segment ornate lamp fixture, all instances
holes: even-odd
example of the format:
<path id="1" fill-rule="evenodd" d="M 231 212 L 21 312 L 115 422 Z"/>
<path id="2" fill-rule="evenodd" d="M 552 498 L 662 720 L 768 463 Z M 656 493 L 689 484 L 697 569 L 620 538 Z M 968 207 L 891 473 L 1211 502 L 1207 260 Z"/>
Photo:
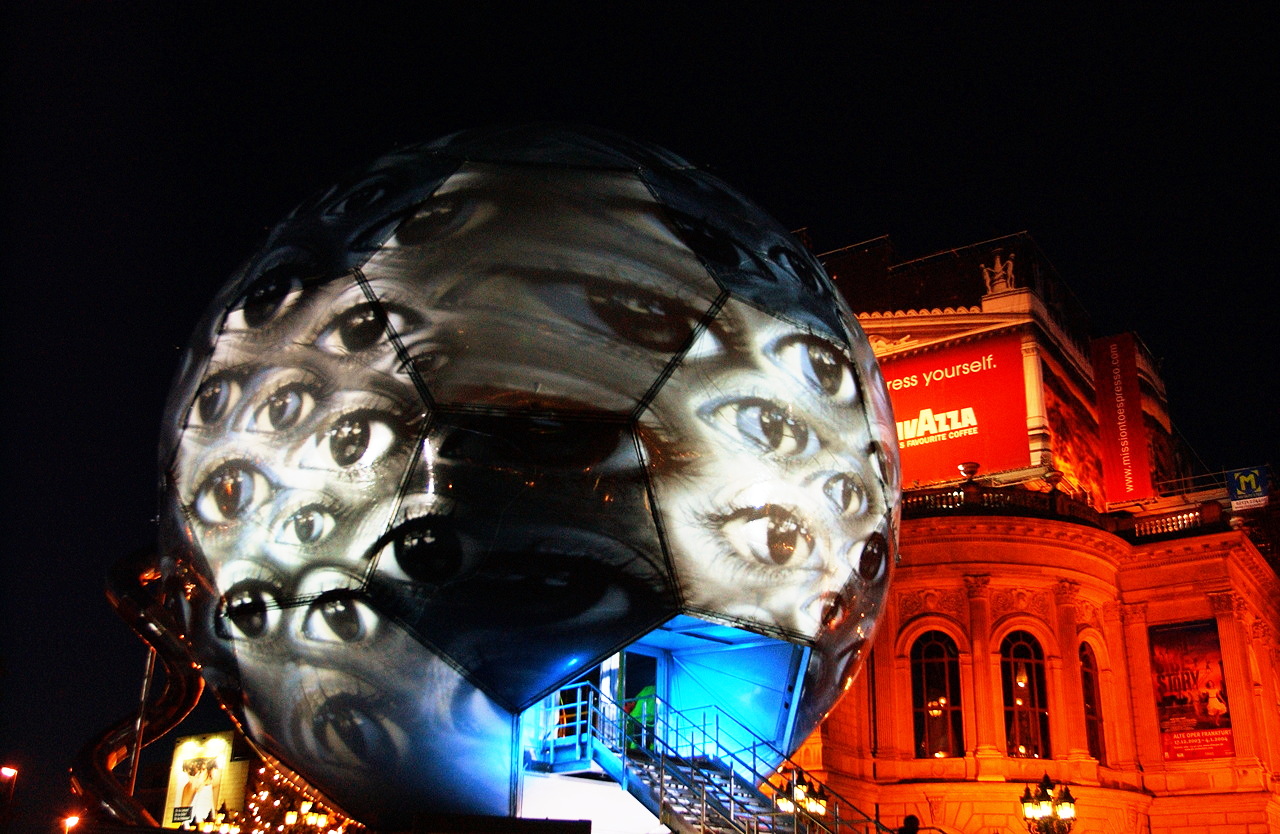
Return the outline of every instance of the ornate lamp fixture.
<path id="1" fill-rule="evenodd" d="M 1033 789 L 1032 785 L 1027 785 L 1020 800 L 1025 824 L 1030 834 L 1066 834 L 1072 830 L 1076 816 L 1075 800 L 1067 785 L 1056 786 L 1046 773 L 1040 783 Z"/>
<path id="2" fill-rule="evenodd" d="M 824 787 L 816 781 L 810 784 L 801 773 L 775 796 L 775 803 L 779 811 L 788 814 L 801 810 L 813 816 L 823 816 L 827 813 L 829 800 Z"/>
<path id="3" fill-rule="evenodd" d="M 824 787 L 820 783 L 816 783 L 809 791 L 804 802 L 804 808 L 810 814 L 814 816 L 826 816 L 829 801 Z"/>

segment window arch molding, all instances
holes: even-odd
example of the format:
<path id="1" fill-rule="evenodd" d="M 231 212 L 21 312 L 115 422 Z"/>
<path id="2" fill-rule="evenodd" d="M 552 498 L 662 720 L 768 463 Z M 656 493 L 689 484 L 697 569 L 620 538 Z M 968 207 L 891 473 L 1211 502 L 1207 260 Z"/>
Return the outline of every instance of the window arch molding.
<path id="1" fill-rule="evenodd" d="M 1111 654 L 1107 646 L 1106 639 L 1101 631 L 1091 625 L 1078 630 L 1076 637 L 1077 647 L 1079 643 L 1088 643 L 1095 656 L 1100 671 L 1111 671 L 1113 667 Z"/>
<path id="2" fill-rule="evenodd" d="M 1085 721 L 1084 731 L 1086 747 L 1090 756 L 1104 765 L 1108 760 L 1107 727 L 1106 716 L 1115 714 L 1107 709 L 1106 694 L 1111 687 L 1104 682 L 1102 665 L 1093 642 L 1082 638 L 1078 643 L 1078 656 L 1080 667 L 1081 698 Z"/>
<path id="3" fill-rule="evenodd" d="M 1125 689 L 1117 683 L 1120 673 L 1115 667 L 1105 636 L 1096 628 L 1091 626 L 1083 629 L 1078 633 L 1077 652 L 1080 645 L 1087 644 L 1093 653 L 1097 668 L 1101 714 L 1102 744 L 1105 760 L 1100 760 L 1100 764 L 1110 765 L 1123 756 L 1122 725 L 1127 717 L 1121 694 Z"/>
<path id="4" fill-rule="evenodd" d="M 927 632 L 936 631 L 944 633 L 954 641 L 963 663 L 972 655 L 972 647 L 967 630 L 956 621 L 944 615 L 932 613 L 918 616 L 899 629 L 894 648 L 895 656 L 904 659 L 909 658 L 912 647 L 920 637 Z"/>
<path id="5" fill-rule="evenodd" d="M 1044 653 L 1046 663 L 1052 663 L 1055 669 L 1060 666 L 1063 650 L 1055 632 L 1047 623 L 1035 616 L 1022 612 L 1016 612 L 1003 617 L 993 624 L 990 644 L 994 655 L 999 656 L 999 647 L 1010 634 L 1017 631 L 1027 632 L 1036 639 Z M 1074 642 L 1071 651 L 1076 651 Z"/>

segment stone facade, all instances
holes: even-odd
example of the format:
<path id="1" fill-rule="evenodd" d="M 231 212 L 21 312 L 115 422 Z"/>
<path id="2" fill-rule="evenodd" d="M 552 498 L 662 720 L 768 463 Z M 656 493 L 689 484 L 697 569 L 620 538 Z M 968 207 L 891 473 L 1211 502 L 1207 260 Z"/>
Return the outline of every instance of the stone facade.
<path id="1" fill-rule="evenodd" d="M 1256 519 L 1233 516 L 1222 485 L 1190 478 L 1172 431 L 1157 363 L 1141 355 L 1142 406 L 1159 493 L 1141 504 L 1108 502 L 1089 442 L 1098 435 L 1084 320 L 1029 237 L 1021 235 L 895 266 L 885 238 L 842 250 L 823 258 L 881 355 L 900 357 L 1001 330 L 1022 334 L 1027 410 L 1026 465 L 964 476 L 947 483 L 922 483 L 906 468 L 900 561 L 868 662 L 847 695 L 796 757 L 802 766 L 813 769 L 844 799 L 894 827 L 911 813 L 927 828 L 956 834 L 1023 831 L 1019 796 L 1044 775 L 1069 785 L 1078 802 L 1077 834 L 1279 834 L 1280 828 L 1280 593 L 1271 541 L 1257 535 Z M 945 709 L 959 710 L 960 740 L 952 731 L 931 755 L 929 722 L 946 716 L 913 649 L 923 637 L 953 645 L 958 687 Z M 1014 656 L 1015 645 L 1034 646 L 1041 655 Z"/>
<path id="2" fill-rule="evenodd" d="M 1156 544 L 1132 544 L 1108 532 L 1054 519 L 955 516 L 906 520 L 903 525 L 903 556 L 866 671 L 798 757 L 802 765 L 819 770 L 838 794 L 894 825 L 909 813 L 944 831 L 971 834 L 1021 829 L 1018 799 L 1024 785 L 1045 775 L 1070 784 L 1081 814 L 1075 830 L 1086 834 L 1137 831 L 1165 834 L 1280 831 L 1280 659 L 1275 630 L 1280 583 L 1255 577 L 1267 565 L 1252 543 L 1239 532 L 1197 536 Z M 1214 622 L 1221 650 L 1233 755 L 1175 762 L 1165 758 L 1148 635 L 1153 626 Z M 933 630 L 947 634 L 957 643 L 963 717 L 963 755 L 924 759 L 916 753 L 910 648 L 920 636 Z M 1050 758 L 1012 756 L 1002 716 L 1000 640 L 1015 630 L 1031 633 L 1044 649 L 1049 713 Z M 1096 657 L 1102 743 L 1101 759 L 1088 751 L 1079 644 L 1087 643 Z"/>

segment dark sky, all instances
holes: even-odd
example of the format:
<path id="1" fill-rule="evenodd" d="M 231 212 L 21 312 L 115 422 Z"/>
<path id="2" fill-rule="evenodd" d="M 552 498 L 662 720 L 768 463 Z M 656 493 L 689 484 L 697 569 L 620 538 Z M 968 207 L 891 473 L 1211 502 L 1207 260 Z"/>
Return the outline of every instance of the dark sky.
<path id="1" fill-rule="evenodd" d="M 221 3 L 82 2 L 7 3 L 3 22 L 2 154 L 4 316 L 0 328 L 5 475 L 3 577 L 0 581 L 0 757 L 23 768 L 19 792 L 32 826 L 35 806 L 51 809 L 70 757 L 87 739 L 131 708 L 140 682 L 144 649 L 108 609 L 101 588 L 106 565 L 154 538 L 156 443 L 161 404 L 186 336 L 217 287 L 293 203 L 392 146 L 474 126 L 549 120 L 597 124 L 668 147 L 734 183 L 791 228 L 809 227 L 818 250 L 832 249 L 889 233 L 903 256 L 922 255 L 1024 230 L 1030 231 L 1093 315 L 1099 335 L 1135 329 L 1163 364 L 1174 422 L 1212 469 L 1276 461 L 1280 426 L 1273 329 L 1275 101 L 1273 23 L 1264 11 L 1140 8 L 892 4 L 892 12 L 839 3 L 839 15 L 818 4 L 689 4 L 532 4 L 517 16 L 495 4 L 274 4 L 248 15 Z"/>

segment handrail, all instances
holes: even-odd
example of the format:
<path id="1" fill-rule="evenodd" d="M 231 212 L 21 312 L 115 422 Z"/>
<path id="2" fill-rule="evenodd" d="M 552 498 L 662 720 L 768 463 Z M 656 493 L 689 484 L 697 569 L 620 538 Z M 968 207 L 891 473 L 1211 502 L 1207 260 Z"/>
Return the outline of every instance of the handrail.
<path id="1" fill-rule="evenodd" d="M 666 704 L 667 709 L 678 716 L 686 715 L 690 712 L 711 710 L 718 721 L 723 718 L 736 725 L 756 742 L 751 746 L 752 764 L 748 765 L 739 758 L 737 754 L 720 744 L 718 732 L 715 741 L 717 749 L 734 761 L 743 765 L 761 785 L 768 783 L 773 791 L 789 788 L 791 783 L 802 780 L 812 787 L 820 786 L 828 796 L 828 807 L 834 806 L 836 810 L 835 817 L 838 832 L 840 822 L 857 823 L 875 823 L 874 819 L 819 780 L 797 762 L 766 739 L 759 738 L 753 731 L 737 718 L 713 705 L 708 705 L 684 711 L 678 711 Z M 760 757 L 756 756 L 757 748 L 764 748 L 772 752 L 780 764 L 770 767 L 768 773 L 762 773 L 759 768 Z M 823 825 L 823 817 L 805 811 L 803 815 L 825 830 L 832 830 Z M 856 818 L 840 819 L 838 810 L 842 803 L 846 811 L 854 811 Z M 778 785 L 772 781 L 785 771 L 784 784 Z"/>
<path id="2" fill-rule="evenodd" d="M 562 697 L 556 708 L 561 714 L 569 713 L 573 716 L 567 721 L 556 721 L 555 727 L 568 728 L 576 746 L 582 746 L 582 737 L 588 736 L 599 741 L 621 760 L 625 790 L 628 773 L 625 763 L 631 744 L 645 739 L 643 720 L 638 720 L 624 712 L 621 707 L 592 684 L 580 683 L 561 688 L 561 693 L 577 690 L 577 694 L 566 700 Z M 757 834 L 740 824 L 731 796 L 728 808 L 708 789 L 709 780 L 699 780 L 693 777 L 702 770 L 674 753 L 667 741 L 655 734 L 648 740 L 655 746 L 643 748 L 656 760 L 661 781 L 658 786 L 659 802 L 667 798 L 666 779 L 680 783 L 693 796 L 697 798 L 703 818 L 710 812 L 721 826 L 726 826 L 742 834 Z M 690 767 L 688 775 L 673 765 L 678 761 Z"/>
<path id="3" fill-rule="evenodd" d="M 637 719 L 588 681 L 563 687 L 558 711 L 572 710 L 574 716 L 567 725 L 557 720 L 555 726 L 573 728 L 574 736 L 591 735 L 623 759 L 622 778 L 626 789 L 627 769 L 625 762 L 629 746 L 638 741 L 648 754 L 656 756 L 661 778 L 672 778 L 700 797 L 704 812 L 709 809 L 727 825 L 746 834 L 760 830 L 761 816 L 775 819 L 791 817 L 793 830 L 800 819 L 806 821 L 810 831 L 831 834 L 856 830 L 891 831 L 814 777 L 811 773 L 737 719 L 712 705 L 681 711 L 656 698 L 651 731 L 647 712 Z M 798 779 L 826 796 L 825 810 L 819 813 L 797 804 L 784 811 L 774 803 L 779 794 L 790 790 Z M 705 787 L 714 780 L 713 776 L 727 779 L 727 806 Z M 730 749 L 722 740 L 744 734 L 755 742 L 739 749 Z M 760 808 L 739 799 L 733 792 L 735 782 L 749 789 Z M 734 724 L 742 733 L 721 733 L 721 719 Z M 670 766 L 671 761 L 689 769 L 689 778 L 677 767 Z M 697 783 L 692 774 L 704 774 L 707 778 Z M 563 694 L 578 690 L 566 700 Z M 659 785 L 659 792 L 665 798 L 665 789 Z M 762 748 L 772 755 L 760 756 Z M 605 738 L 605 728 L 614 732 Z M 748 828 L 741 827 L 740 820 L 746 821 Z M 713 761 L 718 768 L 707 767 Z"/>

